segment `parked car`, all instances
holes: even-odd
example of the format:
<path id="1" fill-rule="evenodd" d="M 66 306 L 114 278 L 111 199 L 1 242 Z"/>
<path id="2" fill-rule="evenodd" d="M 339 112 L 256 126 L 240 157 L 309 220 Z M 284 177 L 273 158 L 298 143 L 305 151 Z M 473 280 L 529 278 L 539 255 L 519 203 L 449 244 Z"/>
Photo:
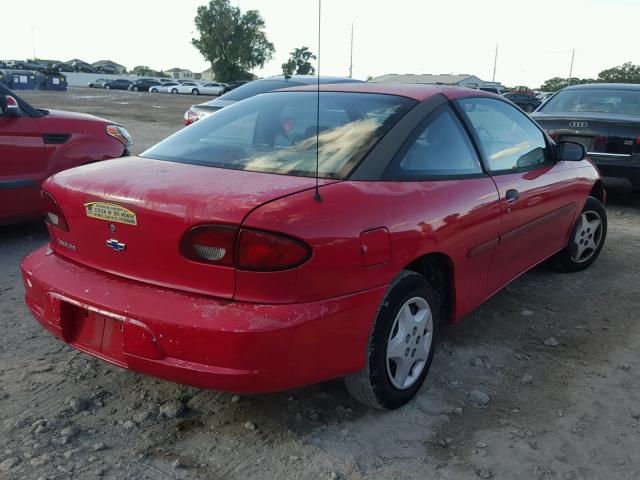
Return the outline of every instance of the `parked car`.
<path id="1" fill-rule="evenodd" d="M 168 89 L 170 93 L 177 94 L 188 94 L 199 95 L 199 89 L 202 85 L 195 82 L 190 81 L 186 81 L 178 84 L 178 85 L 173 86 Z"/>
<path id="2" fill-rule="evenodd" d="M 216 95 L 218 96 L 222 94 L 222 91 L 226 85 L 222 83 L 214 82 L 208 82 L 200 85 L 192 89 L 191 93 L 195 95 L 200 95 L 198 94 L 207 95 Z"/>
<path id="3" fill-rule="evenodd" d="M 640 191 L 640 85 L 632 84 L 606 84 L 602 83 L 571 86 L 559 91 L 544 103 L 533 115 L 538 122 L 556 140 L 578 142 L 586 148 L 588 157 L 597 165 L 606 186 Z"/>
<path id="4" fill-rule="evenodd" d="M 227 84 L 225 86 L 222 91 L 222 94 L 225 94 L 249 82 L 249 80 L 242 80 L 240 81 L 234 81 Z"/>
<path id="5" fill-rule="evenodd" d="M 509 92 L 502 95 L 515 104 L 519 107 L 526 112 L 533 112 L 542 102 L 538 99 L 534 95 L 530 93 L 516 92 Z"/>
<path id="6" fill-rule="evenodd" d="M 100 78 L 90 82 L 88 86 L 91 88 L 105 88 L 106 84 L 111 82 L 113 80 L 102 78 Z"/>
<path id="7" fill-rule="evenodd" d="M 39 217 L 43 215 L 40 197 L 41 184 L 48 176 L 66 169 L 128 154 L 131 138 L 124 128 L 112 122 L 91 115 L 52 110 L 37 109 L 0 84 L 0 206 L 0 224 L 8 224 Z"/>
<path id="8" fill-rule="evenodd" d="M 177 82 L 163 82 L 159 85 L 150 87 L 149 90 L 150 93 L 170 93 L 169 91 L 171 87 L 179 85 Z"/>
<path id="9" fill-rule="evenodd" d="M 262 94 L 238 103 L 180 131 L 138 156 L 114 160 L 54 175 L 43 186 L 51 242 L 26 258 L 21 265 L 28 307 L 44 328 L 79 350 L 125 368 L 200 387 L 239 392 L 276 391 L 342 377 L 355 398 L 372 407 L 394 409 L 414 397 L 429 370 L 441 322 L 459 320 L 514 279 L 549 257 L 566 272 L 586 269 L 597 257 L 605 240 L 607 223 L 603 190 L 595 167 L 584 159 L 584 147 L 570 142 L 554 143 L 534 121 L 504 98 L 477 90 L 431 86 L 363 83 L 322 85 L 319 97 L 313 85 Z"/>
<path id="10" fill-rule="evenodd" d="M 184 124 L 189 125 L 202 118 L 223 108 L 239 101 L 265 92 L 288 87 L 317 84 L 317 76 L 305 75 L 298 75 L 296 76 L 275 76 L 249 82 L 218 98 L 198 105 L 194 105 L 184 114 Z M 320 78 L 320 84 L 351 83 L 362 83 L 362 81 L 343 77 L 336 77 L 324 76 Z"/>
<path id="11" fill-rule="evenodd" d="M 116 79 L 118 80 L 113 80 L 105 84 L 104 88 L 106 89 L 123 90 L 128 90 L 130 85 L 132 85 L 133 82 L 129 80 L 123 79 Z"/>
<path id="12" fill-rule="evenodd" d="M 162 83 L 153 79 L 140 79 L 135 81 L 130 85 L 129 84 L 128 90 L 133 91 L 149 91 L 151 87 L 155 87 L 163 85 Z"/>

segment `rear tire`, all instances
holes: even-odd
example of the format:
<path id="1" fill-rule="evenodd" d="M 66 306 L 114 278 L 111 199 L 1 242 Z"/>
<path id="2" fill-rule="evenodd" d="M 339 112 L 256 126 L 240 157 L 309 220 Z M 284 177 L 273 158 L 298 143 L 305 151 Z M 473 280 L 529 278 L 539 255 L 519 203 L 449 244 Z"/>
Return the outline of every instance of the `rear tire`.
<path id="1" fill-rule="evenodd" d="M 199 90 L 197 89 L 193 89 L 191 93 L 193 95 L 199 95 Z"/>
<path id="2" fill-rule="evenodd" d="M 565 272 L 574 272 L 581 271 L 589 267 L 598 257 L 606 239 L 607 229 L 607 216 L 605 208 L 599 200 L 590 196 L 587 200 L 583 209 L 577 220 L 570 237 L 569 244 L 553 257 L 554 266 L 559 270 Z"/>
<path id="3" fill-rule="evenodd" d="M 174 89 L 171 90 L 172 95 L 173 94 L 177 94 L 178 92 L 178 90 L 174 88 Z"/>
<path id="4" fill-rule="evenodd" d="M 413 398 L 424 382 L 432 361 L 436 342 L 440 308 L 435 291 L 423 276 L 412 271 L 403 270 L 390 285 L 379 307 L 370 337 L 365 369 L 349 376 L 344 379 L 348 390 L 354 398 L 364 404 L 377 409 L 388 410 L 399 408 Z"/>
<path id="5" fill-rule="evenodd" d="M 105 85 L 105 87 L 103 88 L 107 89 L 111 89 L 110 85 Z"/>

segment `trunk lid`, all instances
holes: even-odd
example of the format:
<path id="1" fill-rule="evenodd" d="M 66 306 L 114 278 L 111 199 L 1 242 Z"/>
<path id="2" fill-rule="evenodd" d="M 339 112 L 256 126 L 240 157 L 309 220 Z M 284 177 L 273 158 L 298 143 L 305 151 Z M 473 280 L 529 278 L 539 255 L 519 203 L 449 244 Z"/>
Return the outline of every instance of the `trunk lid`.
<path id="1" fill-rule="evenodd" d="M 84 265 L 121 276 L 157 285 L 232 299 L 235 288 L 235 268 L 192 262 L 181 255 L 179 246 L 184 233 L 197 224 L 220 224 L 239 225 L 252 210 L 269 201 L 314 187 L 315 179 L 311 178 L 251 172 L 193 165 L 135 157 L 127 157 L 97 163 L 62 172 L 49 179 L 44 186 L 56 199 L 69 225 L 69 232 L 51 227 L 52 247 L 56 252 Z"/>
<path id="2" fill-rule="evenodd" d="M 628 156 L 638 152 L 637 139 L 640 134 L 640 117 L 627 115 L 613 115 L 593 113 L 573 113 L 564 115 L 552 114 L 546 114 L 539 112 L 532 116 L 556 141 L 571 141 L 583 144 L 589 153 L 597 155 Z"/>

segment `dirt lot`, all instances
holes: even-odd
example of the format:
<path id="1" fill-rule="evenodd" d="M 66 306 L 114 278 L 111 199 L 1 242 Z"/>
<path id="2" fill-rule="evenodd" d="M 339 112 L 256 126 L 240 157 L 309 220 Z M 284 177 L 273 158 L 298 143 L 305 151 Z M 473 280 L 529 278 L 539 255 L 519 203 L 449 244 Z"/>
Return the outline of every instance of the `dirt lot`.
<path id="1" fill-rule="evenodd" d="M 13 479 L 338 479 L 640 479 L 640 199 L 617 194 L 609 205 L 609 236 L 600 258 L 588 271 L 572 275 L 556 273 L 543 266 L 528 273 L 459 324 L 444 328 L 430 375 L 417 398 L 401 410 L 385 413 L 369 410 L 352 401 L 339 380 L 279 394 L 242 397 L 185 387 L 117 369 L 66 347 L 39 327 L 23 306 L 18 263 L 29 252 L 48 241 L 45 229 L 38 223 L 0 229 L 0 478 Z M 24 96 L 38 105 L 90 112 L 121 122 L 134 134 L 137 152 L 180 127 L 181 114 L 192 102 L 192 98 L 75 89 L 67 94 L 33 93 Z M 485 406 L 473 405 L 468 396 L 476 389 L 491 397 Z"/>

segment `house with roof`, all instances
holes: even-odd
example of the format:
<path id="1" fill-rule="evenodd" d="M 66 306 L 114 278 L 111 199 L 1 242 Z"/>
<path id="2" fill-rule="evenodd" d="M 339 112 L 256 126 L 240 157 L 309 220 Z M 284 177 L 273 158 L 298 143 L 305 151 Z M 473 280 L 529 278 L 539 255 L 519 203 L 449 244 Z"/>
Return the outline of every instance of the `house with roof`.
<path id="1" fill-rule="evenodd" d="M 126 67 L 110 60 L 101 60 L 91 64 L 97 71 L 101 71 L 105 73 L 110 73 L 121 74 L 126 71 Z"/>
<path id="2" fill-rule="evenodd" d="M 369 81 L 380 83 L 406 83 L 429 84 L 454 86 L 476 88 L 484 87 L 488 83 L 473 75 L 464 74 L 388 74 L 373 78 Z"/>
<path id="3" fill-rule="evenodd" d="M 168 74 L 171 77 L 178 80 L 200 80 L 203 78 L 201 73 L 195 73 L 188 69 L 184 69 L 176 67 L 165 71 L 164 73 Z"/>

